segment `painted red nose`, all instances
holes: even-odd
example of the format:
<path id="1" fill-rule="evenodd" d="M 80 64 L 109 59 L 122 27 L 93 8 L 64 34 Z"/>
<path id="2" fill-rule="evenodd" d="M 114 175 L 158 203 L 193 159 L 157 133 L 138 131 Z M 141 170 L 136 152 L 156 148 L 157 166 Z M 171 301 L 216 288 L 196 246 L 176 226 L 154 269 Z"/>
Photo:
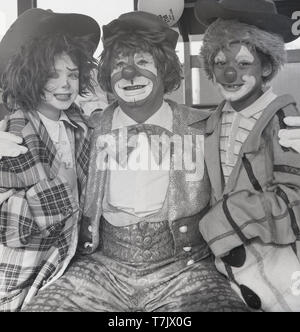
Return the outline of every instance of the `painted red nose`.
<path id="1" fill-rule="evenodd" d="M 137 72 L 136 71 L 135 67 L 134 67 L 130 65 L 128 66 L 124 68 L 123 67 L 122 73 L 122 77 L 126 80 L 130 80 L 134 79 L 134 76 L 135 78 Z"/>
<path id="2" fill-rule="evenodd" d="M 225 71 L 224 73 L 225 81 L 226 79 L 227 83 L 231 83 L 235 82 L 237 78 L 237 74 L 236 70 L 232 67 L 228 67 Z"/>

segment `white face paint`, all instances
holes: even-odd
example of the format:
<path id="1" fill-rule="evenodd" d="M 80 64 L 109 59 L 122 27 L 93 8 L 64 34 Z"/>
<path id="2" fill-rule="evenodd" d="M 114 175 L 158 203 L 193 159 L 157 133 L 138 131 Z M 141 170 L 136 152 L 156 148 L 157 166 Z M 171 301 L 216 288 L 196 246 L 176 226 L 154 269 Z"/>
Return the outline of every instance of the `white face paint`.
<path id="1" fill-rule="evenodd" d="M 216 56 L 214 60 L 216 64 L 217 63 L 226 63 L 226 56 L 223 51 L 219 51 L 219 52 Z"/>
<path id="2" fill-rule="evenodd" d="M 240 86 L 232 86 L 234 87 L 227 86 L 217 83 L 220 92 L 226 100 L 231 101 L 235 101 L 239 100 L 248 94 L 252 91 L 256 84 L 256 81 L 255 77 L 246 75 L 241 78 L 244 82 L 244 84 Z"/>
<path id="3" fill-rule="evenodd" d="M 45 86 L 44 91 L 44 97 L 39 107 L 39 111 L 49 118 L 57 118 L 57 116 L 61 110 L 67 110 L 75 100 L 78 95 L 79 91 L 79 68 L 75 65 L 71 59 L 66 53 L 62 53 L 62 54 L 55 57 L 54 68 L 53 74 L 48 80 Z"/>
<path id="4" fill-rule="evenodd" d="M 250 52 L 246 46 L 242 45 L 239 52 L 236 57 L 236 61 L 239 63 L 244 62 L 254 63 L 255 59 L 251 52 Z"/>
<path id="5" fill-rule="evenodd" d="M 135 103 L 147 99 L 151 94 L 155 86 L 157 79 L 158 73 L 153 56 L 149 53 L 144 52 L 140 52 L 133 55 L 127 56 L 121 56 L 115 61 L 111 77 L 112 86 L 114 90 L 118 97 L 127 103 Z M 136 71 L 136 73 L 132 79 L 123 78 L 122 73 L 123 69 L 129 66 L 133 66 Z"/>
<path id="6" fill-rule="evenodd" d="M 151 72 L 156 76 L 157 76 L 157 70 L 153 56 L 149 53 L 145 52 L 141 52 L 139 53 L 135 53 L 134 56 L 120 56 L 117 60 L 116 58 L 115 63 L 111 76 L 115 75 L 114 74 L 122 72 L 124 66 L 129 65 L 131 60 L 138 68 L 145 69 Z"/>
<path id="7" fill-rule="evenodd" d="M 249 49 L 246 46 L 236 43 L 231 45 L 229 49 L 225 49 L 217 54 L 214 60 L 214 79 L 221 93 L 225 99 L 232 102 L 237 101 L 251 94 L 261 82 L 261 64 L 257 54 L 253 55 Z M 226 76 L 226 70 L 230 67 L 236 74 L 236 79 L 232 82 L 228 83 Z"/>

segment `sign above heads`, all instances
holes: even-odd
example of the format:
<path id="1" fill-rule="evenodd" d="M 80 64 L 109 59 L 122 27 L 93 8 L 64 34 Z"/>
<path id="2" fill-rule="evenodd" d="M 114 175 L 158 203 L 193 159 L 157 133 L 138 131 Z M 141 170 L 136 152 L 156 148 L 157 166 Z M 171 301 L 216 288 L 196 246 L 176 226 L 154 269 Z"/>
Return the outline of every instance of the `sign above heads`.
<path id="1" fill-rule="evenodd" d="M 182 15 L 177 24 L 183 37 L 189 35 L 199 35 L 205 32 L 206 27 L 197 21 L 194 11 L 196 0 L 184 0 L 184 10 Z M 300 5 L 299 0 L 274 0 L 278 13 L 293 19 L 293 15 L 296 16 L 295 13 L 300 11 Z M 298 26 L 295 22 L 294 31 L 296 28 L 298 32 Z M 164 0 L 161 0 L 162 3 Z M 143 0 L 146 1 L 148 0 Z"/>
<path id="2" fill-rule="evenodd" d="M 184 0 L 150 0 L 152 1 L 146 0 L 138 0 L 137 9 L 140 11 L 151 12 L 149 13 L 155 14 L 159 16 L 170 26 L 174 26 L 178 21 L 182 15 L 184 10 L 184 6 L 185 4 Z"/>

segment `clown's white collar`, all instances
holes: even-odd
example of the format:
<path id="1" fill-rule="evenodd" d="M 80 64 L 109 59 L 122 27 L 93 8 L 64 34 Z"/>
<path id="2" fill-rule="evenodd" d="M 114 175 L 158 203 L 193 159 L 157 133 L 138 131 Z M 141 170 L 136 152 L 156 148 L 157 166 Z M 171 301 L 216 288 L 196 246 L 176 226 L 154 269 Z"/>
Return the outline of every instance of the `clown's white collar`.
<path id="1" fill-rule="evenodd" d="M 149 118 L 143 123 L 146 124 L 156 125 L 164 128 L 171 132 L 172 132 L 173 122 L 173 113 L 171 108 L 168 103 L 164 101 L 159 109 Z M 118 106 L 115 110 L 113 117 L 112 126 L 112 130 L 123 128 L 129 126 L 139 124 L 131 118 Z"/>

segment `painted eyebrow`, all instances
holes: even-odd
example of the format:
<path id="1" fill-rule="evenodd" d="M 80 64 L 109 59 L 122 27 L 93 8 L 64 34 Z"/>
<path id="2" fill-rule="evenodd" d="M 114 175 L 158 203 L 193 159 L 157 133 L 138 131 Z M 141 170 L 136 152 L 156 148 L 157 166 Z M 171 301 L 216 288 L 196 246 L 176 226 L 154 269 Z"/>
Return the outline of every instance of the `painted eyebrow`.
<path id="1" fill-rule="evenodd" d="M 72 68 L 66 67 L 68 71 L 74 72 L 79 71 L 79 68 L 75 67 L 77 68 Z M 63 69 L 57 69 L 52 72 L 54 73 L 58 73 L 63 71 Z"/>
<path id="2" fill-rule="evenodd" d="M 72 68 L 67 67 L 68 70 L 73 72 L 74 71 L 79 71 L 79 68 L 78 67 Z"/>
<path id="3" fill-rule="evenodd" d="M 220 57 L 225 57 L 226 59 L 226 54 L 221 50 L 219 51 L 218 52 L 215 56 L 215 58 Z"/>
<path id="4" fill-rule="evenodd" d="M 140 53 L 136 53 L 134 57 L 154 57 L 149 53 L 143 53 L 145 54 Z"/>
<path id="5" fill-rule="evenodd" d="M 236 60 L 242 60 L 252 62 L 250 63 L 254 62 L 254 60 L 244 55 L 238 55 L 236 58 Z"/>

